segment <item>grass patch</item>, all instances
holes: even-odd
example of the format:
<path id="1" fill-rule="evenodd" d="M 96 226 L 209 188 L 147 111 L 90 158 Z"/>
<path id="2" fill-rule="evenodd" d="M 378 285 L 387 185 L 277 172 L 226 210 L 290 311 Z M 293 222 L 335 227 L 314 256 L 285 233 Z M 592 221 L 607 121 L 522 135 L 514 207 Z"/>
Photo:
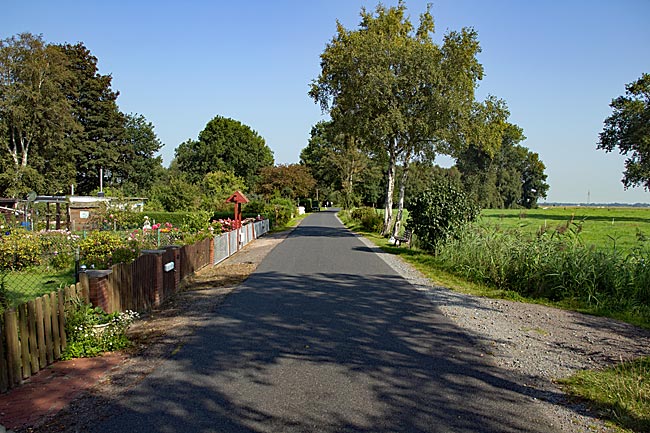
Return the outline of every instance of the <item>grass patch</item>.
<path id="1" fill-rule="evenodd" d="M 306 212 L 305 214 L 296 216 L 292 218 L 284 224 L 275 226 L 270 229 L 269 233 L 276 233 L 285 231 L 296 226 L 305 218 L 311 214 Z"/>
<path id="2" fill-rule="evenodd" d="M 616 366 L 605 370 L 595 371 L 582 371 L 567 379 L 562 379 L 560 383 L 568 394 L 594 407 L 602 418 L 609 420 L 627 431 L 636 432 L 650 432 L 650 358 L 646 357 L 631 361 L 623 362 Z"/>
<path id="3" fill-rule="evenodd" d="M 0 276 L 3 282 L 9 306 L 16 306 L 35 298 L 59 289 L 68 285 L 75 284 L 75 277 L 74 270 L 56 271 L 43 267 L 38 267 L 20 271 L 8 272 Z"/>

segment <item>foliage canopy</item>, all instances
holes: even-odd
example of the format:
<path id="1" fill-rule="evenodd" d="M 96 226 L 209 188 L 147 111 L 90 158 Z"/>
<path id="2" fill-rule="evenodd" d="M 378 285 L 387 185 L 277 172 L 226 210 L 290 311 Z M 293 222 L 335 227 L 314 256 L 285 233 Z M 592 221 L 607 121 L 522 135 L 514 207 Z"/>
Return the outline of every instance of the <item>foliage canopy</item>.
<path id="1" fill-rule="evenodd" d="M 630 187 L 641 186 L 650 191 L 650 74 L 644 73 L 639 79 L 632 83 L 626 85 L 626 95 L 617 97 L 609 105 L 614 111 L 604 122 L 604 127 L 599 136 L 598 148 L 610 152 L 617 148 L 620 153 L 628 157 L 625 162 L 625 168 L 622 181 L 626 189 Z"/>

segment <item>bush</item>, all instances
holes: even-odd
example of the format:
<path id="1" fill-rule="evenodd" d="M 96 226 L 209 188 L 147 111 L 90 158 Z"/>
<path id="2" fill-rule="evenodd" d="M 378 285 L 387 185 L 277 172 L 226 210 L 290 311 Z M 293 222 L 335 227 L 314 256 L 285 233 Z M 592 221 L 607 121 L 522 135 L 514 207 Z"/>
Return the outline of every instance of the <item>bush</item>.
<path id="1" fill-rule="evenodd" d="M 4 232 L 0 238 L 0 269 L 9 270 L 20 270 L 32 266 L 40 265 L 42 252 L 42 246 L 38 234 L 21 229 L 12 229 L 14 230 Z"/>
<path id="2" fill-rule="evenodd" d="M 466 225 L 477 218 L 480 210 L 467 196 L 459 185 L 446 178 L 440 178 L 434 187 L 421 193 L 409 204 L 409 214 L 407 225 L 417 237 L 418 245 L 423 249 L 434 252 L 448 240 L 458 237 Z"/>
<path id="3" fill-rule="evenodd" d="M 296 207 L 293 201 L 289 199 L 276 198 L 271 200 L 269 205 L 265 208 L 267 209 L 266 214 L 270 216 L 273 226 L 282 226 L 288 223 L 295 215 Z"/>
<path id="4" fill-rule="evenodd" d="M 66 231 L 55 231 L 39 232 L 43 256 L 48 259 L 48 265 L 55 269 L 60 270 L 70 269 L 74 266 L 74 262 L 76 249 L 79 242 L 79 236 Z"/>
<path id="5" fill-rule="evenodd" d="M 371 232 L 381 232 L 383 224 L 383 219 L 377 212 L 376 208 L 367 207 L 355 208 L 351 213 L 351 216 L 354 220 L 359 222 L 364 230 Z"/>
<path id="6" fill-rule="evenodd" d="M 91 232 L 87 238 L 80 241 L 79 246 L 82 263 L 89 267 L 94 267 L 100 269 L 107 269 L 116 263 L 113 259 L 114 252 L 120 249 L 129 247 L 128 243 L 117 235 L 112 232 L 102 231 L 104 232 Z"/>

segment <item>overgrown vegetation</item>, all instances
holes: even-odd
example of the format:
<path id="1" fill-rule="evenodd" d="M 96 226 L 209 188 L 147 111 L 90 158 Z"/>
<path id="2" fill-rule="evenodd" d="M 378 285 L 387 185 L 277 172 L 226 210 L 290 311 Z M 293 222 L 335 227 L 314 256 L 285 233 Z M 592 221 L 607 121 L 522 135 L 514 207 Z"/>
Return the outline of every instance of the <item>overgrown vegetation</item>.
<path id="1" fill-rule="evenodd" d="M 439 249 L 434 259 L 435 265 L 441 269 L 460 276 L 467 280 L 492 286 L 500 290 L 516 292 L 525 297 L 538 298 L 573 306 L 595 313 L 624 317 L 637 323 L 644 323 L 650 315 L 650 247 L 642 245 L 630 253 L 623 253 L 615 248 L 601 249 L 584 245 L 581 241 L 579 233 L 580 225 L 573 222 L 563 235 L 556 231 L 540 233 L 535 239 L 526 239 L 516 230 L 502 231 L 494 228 L 477 225 L 463 232 L 460 238 L 451 240 Z"/>

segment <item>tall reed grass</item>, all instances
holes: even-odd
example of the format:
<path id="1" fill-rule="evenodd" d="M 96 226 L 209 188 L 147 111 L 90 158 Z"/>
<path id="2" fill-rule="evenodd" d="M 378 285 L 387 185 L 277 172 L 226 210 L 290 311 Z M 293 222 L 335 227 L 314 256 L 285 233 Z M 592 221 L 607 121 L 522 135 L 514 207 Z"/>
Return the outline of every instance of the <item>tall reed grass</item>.
<path id="1" fill-rule="evenodd" d="M 609 249 L 600 249 L 583 244 L 580 239 L 579 225 L 568 225 L 566 232 L 541 232 L 533 239 L 513 229 L 504 231 L 494 227 L 475 225 L 465 231 L 461 237 L 446 244 L 438 253 L 435 260 L 442 269 L 472 281 L 494 286 L 500 289 L 517 292 L 526 297 L 543 298 L 553 301 L 573 301 L 593 309 L 632 312 L 636 315 L 650 314 L 650 245 L 641 246 L 628 253 L 621 253 L 614 245 Z"/>

